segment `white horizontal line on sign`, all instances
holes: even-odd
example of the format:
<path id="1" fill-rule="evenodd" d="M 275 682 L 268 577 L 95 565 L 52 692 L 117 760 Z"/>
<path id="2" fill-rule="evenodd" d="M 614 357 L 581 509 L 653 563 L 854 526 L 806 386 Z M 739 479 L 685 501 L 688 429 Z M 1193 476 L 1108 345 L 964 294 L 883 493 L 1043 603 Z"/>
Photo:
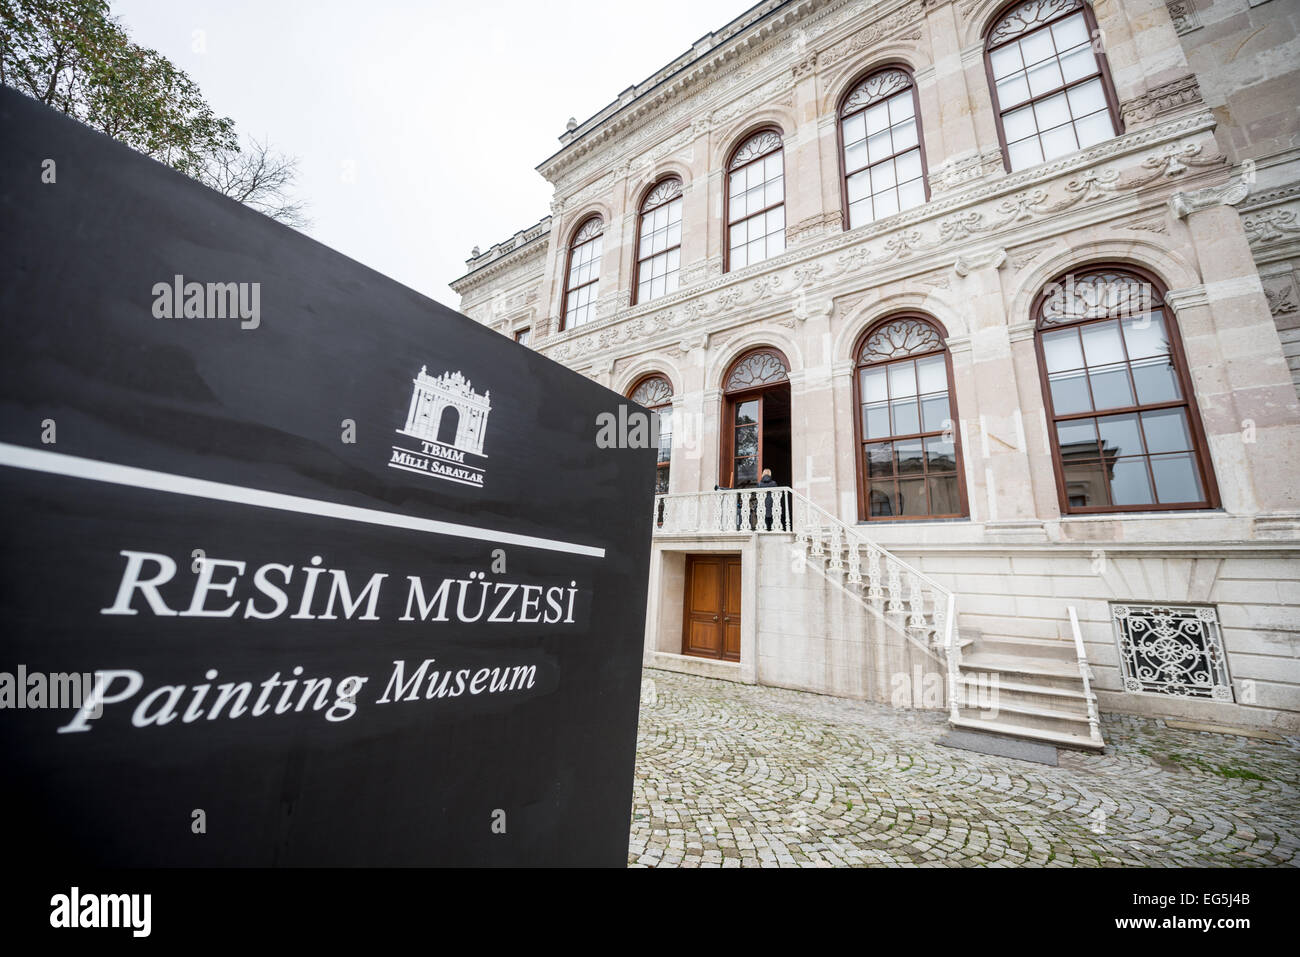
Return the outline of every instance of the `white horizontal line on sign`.
<path id="1" fill-rule="evenodd" d="M 253 506 L 369 524 L 602 558 L 606 549 L 557 540 L 499 531 L 256 489 L 101 461 L 0 442 L 0 465 L 41 472 Z"/>

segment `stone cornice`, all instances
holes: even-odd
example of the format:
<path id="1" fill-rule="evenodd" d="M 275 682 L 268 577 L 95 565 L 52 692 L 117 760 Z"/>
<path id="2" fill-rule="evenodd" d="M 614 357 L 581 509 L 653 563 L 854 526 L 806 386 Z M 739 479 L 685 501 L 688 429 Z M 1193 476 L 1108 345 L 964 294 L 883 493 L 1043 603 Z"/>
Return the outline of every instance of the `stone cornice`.
<path id="1" fill-rule="evenodd" d="M 990 241 L 1017 246 L 1036 239 L 1035 227 L 1054 233 L 1083 223 L 1070 222 L 1074 215 L 1103 220 L 1099 204 L 1158 210 L 1168 181 L 1200 180 L 1225 166 L 1223 157 L 1201 155 L 1211 138 L 1192 139 L 1214 127 L 1214 118 L 1206 111 L 1120 137 L 1060 161 L 964 187 L 898 216 L 793 248 L 772 260 L 696 283 L 651 304 L 618 311 L 612 317 L 549 337 L 538 349 L 560 361 L 569 361 L 633 341 L 645 345 L 661 331 L 680 339 L 683 328 L 703 329 L 699 320 L 729 314 L 743 306 L 747 322 L 768 312 L 790 316 L 789 296 L 801 289 L 822 297 L 837 283 L 861 285 L 863 269 L 872 270 L 872 286 L 902 276 L 954 265 L 955 256 L 989 247 Z"/>

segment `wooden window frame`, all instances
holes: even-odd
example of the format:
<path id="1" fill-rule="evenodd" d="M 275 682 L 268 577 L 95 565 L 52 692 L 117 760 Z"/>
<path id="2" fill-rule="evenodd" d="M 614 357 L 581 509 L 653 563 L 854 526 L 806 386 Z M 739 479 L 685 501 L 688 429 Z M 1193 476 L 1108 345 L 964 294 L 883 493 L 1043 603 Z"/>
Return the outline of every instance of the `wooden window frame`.
<path id="1" fill-rule="evenodd" d="M 766 124 L 750 130 L 740 137 L 723 164 L 723 188 L 724 196 L 722 249 L 724 274 L 731 272 L 730 249 L 730 229 L 733 224 L 730 220 L 730 176 L 739 169 L 743 169 L 773 154 L 767 153 L 732 170 L 731 165 L 735 157 L 746 144 L 755 137 L 765 132 L 772 132 L 780 139 L 781 145 L 777 152 L 781 155 L 783 188 L 781 202 L 752 213 L 747 213 L 743 221 L 763 215 L 775 209 L 786 205 L 786 182 L 784 160 L 785 145 L 783 132 L 780 127 L 773 124 Z M 789 226 L 788 221 L 783 233 Z"/>
<path id="2" fill-rule="evenodd" d="M 1040 291 L 1033 302 L 1031 312 L 1035 327 L 1034 341 L 1060 510 L 1063 516 L 1210 510 L 1220 508 L 1219 490 L 1175 315 L 1166 300 L 1167 287 L 1155 274 L 1134 265 L 1107 261 L 1083 264 L 1057 276 Z M 1042 339 L 1044 333 L 1116 320 L 1116 316 L 1110 315 L 1044 325 L 1042 313 L 1049 289 L 1071 275 L 1075 276 L 1107 271 L 1125 274 L 1150 284 L 1155 293 L 1152 308 L 1161 312 L 1169 342 L 1170 354 L 1182 399 L 1112 408 L 1095 408 L 1086 411 L 1059 415 L 1055 414 Z M 1137 413 L 1141 430 L 1140 412 L 1182 407 L 1185 411 L 1204 499 L 1193 503 L 1075 506 L 1069 504 L 1057 429 L 1057 422 Z M 1132 365 L 1122 333 L 1120 338 L 1133 397 L 1137 400 L 1137 390 L 1132 374 Z M 1151 453 L 1144 451 L 1153 498 L 1157 493 L 1150 467 Z"/>
<path id="3" fill-rule="evenodd" d="M 960 432 L 951 353 L 946 344 L 948 335 L 944 326 L 932 316 L 919 312 L 893 313 L 873 322 L 861 333 L 855 343 L 852 392 L 854 425 L 855 459 L 857 478 L 858 515 L 860 522 L 907 522 L 964 519 L 970 515 L 965 476 L 965 464 Z M 944 355 L 949 405 L 949 418 L 953 424 L 953 439 L 958 491 L 959 512 L 950 514 L 872 516 L 870 508 L 870 485 L 865 450 L 868 441 L 863 434 L 862 415 L 861 372 L 869 368 L 885 368 L 893 364 L 940 354 Z M 863 361 L 862 354 L 869 339 L 883 327 L 902 320 L 919 321 L 931 327 L 938 335 L 941 342 L 939 348 L 916 352 L 886 360 Z M 870 443 L 903 441 L 943 435 L 939 432 L 924 431 L 909 435 L 891 435 L 886 438 L 870 439 Z"/>
<path id="4" fill-rule="evenodd" d="M 596 278 L 590 282 L 582 284 L 571 290 L 569 286 L 569 277 L 572 271 L 573 257 L 577 247 L 576 238 L 591 220 L 599 220 L 601 224 L 601 232 L 598 237 L 603 239 L 606 224 L 603 216 L 599 213 L 593 213 L 582 218 L 576 225 L 570 234 L 570 239 L 567 245 L 559 320 L 559 331 L 566 331 L 569 327 L 567 321 L 567 301 L 569 293 L 590 285 L 598 286 L 600 279 L 600 267 L 596 271 Z M 602 244 L 601 267 L 603 267 L 604 248 Z"/>
<path id="5" fill-rule="evenodd" d="M 1005 110 L 1001 107 L 991 63 L 991 54 L 993 50 L 1047 28 L 1052 24 L 1081 11 L 1071 10 L 1061 13 L 1030 30 L 991 46 L 988 40 L 1006 15 L 1024 0 L 1012 0 L 999 9 L 996 15 L 989 20 L 983 35 L 983 58 L 1005 172 L 1012 172 L 1008 145 L 1003 120 Z M 1093 49 L 1098 69 L 1095 73 L 1038 96 L 1033 96 L 1010 109 L 1020 109 L 1089 81 L 1099 76 L 1116 136 L 1123 135 L 1125 128 L 1107 56 L 1103 50 Z M 1081 9 L 1090 38 L 1099 37 L 1099 28 L 1090 2 L 1082 0 Z M 1046 159 L 1039 164 L 1055 161 Z M 1035 134 L 1041 137 L 1041 130 Z"/>
<path id="6" fill-rule="evenodd" d="M 514 331 L 513 338 L 515 342 L 528 348 L 528 342 L 520 337 L 531 337 L 531 325 Z"/>
<path id="7" fill-rule="evenodd" d="M 928 175 L 928 165 L 918 93 L 914 75 L 907 65 L 900 61 L 880 64 L 860 74 L 847 86 L 837 102 L 836 119 L 838 162 L 841 174 L 840 178 L 842 213 L 842 226 L 844 231 L 851 229 L 847 179 L 861 170 L 848 171 L 845 162 L 844 120 L 866 110 L 872 104 L 868 104 L 848 114 L 844 114 L 844 105 L 860 85 L 875 75 L 891 69 L 898 70 L 907 75 L 912 96 L 917 129 L 925 202 L 930 202 L 931 193 Z M 901 154 L 893 154 L 893 158 Z"/>
<path id="8" fill-rule="evenodd" d="M 789 385 L 790 362 L 781 350 L 770 346 L 760 346 L 746 350 L 732 360 L 727 367 L 722 378 L 723 391 L 722 400 L 722 420 L 720 434 L 719 486 L 725 488 L 735 488 L 734 457 L 734 411 L 737 404 L 756 398 L 759 402 L 757 425 L 758 445 L 756 453 L 757 466 L 755 482 L 761 479 L 763 458 L 764 412 L 762 397 L 764 393 L 783 384 Z M 757 354 L 769 354 L 778 360 L 785 370 L 786 378 L 728 392 L 726 385 L 737 365 Z"/>
<path id="9" fill-rule="evenodd" d="M 630 296 L 630 305 L 634 306 L 643 303 L 639 296 L 640 273 L 643 260 L 640 255 L 640 246 L 646 213 L 656 210 L 679 200 L 683 202 L 683 221 L 685 211 L 684 202 L 685 182 L 681 176 L 671 173 L 661 177 L 649 186 L 638 206 L 637 225 L 633 254 L 632 286 Z M 662 185 L 675 179 L 679 184 L 679 192 L 677 196 L 652 206 L 645 205 L 651 195 Z M 679 251 L 679 274 L 681 267 L 680 262 L 681 236 L 675 246 L 670 246 L 659 252 L 646 257 L 646 261 L 667 253 L 675 249 Z M 644 301 L 652 301 L 655 297 L 651 296 Z"/>

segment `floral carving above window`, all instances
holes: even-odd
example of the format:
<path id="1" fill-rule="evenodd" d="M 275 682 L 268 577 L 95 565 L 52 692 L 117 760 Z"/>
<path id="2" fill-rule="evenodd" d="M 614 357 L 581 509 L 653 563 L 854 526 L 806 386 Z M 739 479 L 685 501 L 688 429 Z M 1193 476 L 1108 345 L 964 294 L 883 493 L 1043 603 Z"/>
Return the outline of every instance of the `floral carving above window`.
<path id="1" fill-rule="evenodd" d="M 989 45 L 996 45 L 1026 32 L 1053 18 L 1082 7 L 1082 0 L 1028 0 L 1010 11 L 1001 19 L 990 34 Z"/>
<path id="2" fill-rule="evenodd" d="M 668 403 L 672 396 L 672 388 L 667 379 L 661 376 L 651 376 L 640 383 L 630 395 L 631 400 L 645 407 L 650 408 Z"/>
<path id="3" fill-rule="evenodd" d="M 603 233 L 603 220 L 597 216 L 590 219 L 584 224 L 574 238 L 573 245 L 575 246 L 599 236 Z"/>
<path id="4" fill-rule="evenodd" d="M 767 130 L 756 134 L 743 144 L 734 156 L 729 167 L 733 170 L 756 159 L 781 148 L 782 144 L 780 136 L 775 131 Z"/>
<path id="5" fill-rule="evenodd" d="M 1046 287 L 1040 320 L 1040 328 L 1104 317 L 1141 316 L 1162 305 L 1153 285 L 1131 274 L 1109 271 L 1101 271 L 1068 276 Z"/>
<path id="6" fill-rule="evenodd" d="M 682 181 L 676 178 L 671 178 L 664 181 L 654 188 L 648 196 L 642 206 L 643 211 L 650 210 L 680 196 L 682 192 Z"/>
<path id="7" fill-rule="evenodd" d="M 887 69 L 873 74 L 856 87 L 846 100 L 842 108 L 842 114 L 848 114 L 910 87 L 912 81 L 904 71 L 896 69 Z"/>
<path id="8" fill-rule="evenodd" d="M 764 350 L 751 353 L 740 360 L 732 370 L 725 383 L 724 390 L 728 392 L 740 391 L 764 385 L 786 381 L 788 377 L 788 371 L 782 358 L 773 351 Z"/>
<path id="9" fill-rule="evenodd" d="M 943 349 L 943 342 L 937 330 L 929 324 L 917 319 L 904 319 L 885 324 L 875 331 L 864 344 L 859 361 L 866 363 L 882 361 L 936 351 Z"/>

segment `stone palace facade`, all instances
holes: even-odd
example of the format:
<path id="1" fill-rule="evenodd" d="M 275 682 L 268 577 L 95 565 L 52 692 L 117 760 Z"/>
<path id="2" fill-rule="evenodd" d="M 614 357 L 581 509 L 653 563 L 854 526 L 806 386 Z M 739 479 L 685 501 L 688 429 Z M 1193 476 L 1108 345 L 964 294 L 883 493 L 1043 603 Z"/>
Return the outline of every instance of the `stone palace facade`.
<path id="1" fill-rule="evenodd" d="M 1300 119 L 1300 3 L 1276 0 L 764 0 L 583 122 L 572 121 L 539 171 L 555 188 L 549 216 L 471 259 L 454 285 L 466 314 L 661 414 L 646 661 L 655 667 L 922 707 L 948 707 L 953 724 L 1097 749 L 1097 709 L 1247 726 L 1300 730 Z M 753 491 L 764 468 L 775 484 Z"/>

